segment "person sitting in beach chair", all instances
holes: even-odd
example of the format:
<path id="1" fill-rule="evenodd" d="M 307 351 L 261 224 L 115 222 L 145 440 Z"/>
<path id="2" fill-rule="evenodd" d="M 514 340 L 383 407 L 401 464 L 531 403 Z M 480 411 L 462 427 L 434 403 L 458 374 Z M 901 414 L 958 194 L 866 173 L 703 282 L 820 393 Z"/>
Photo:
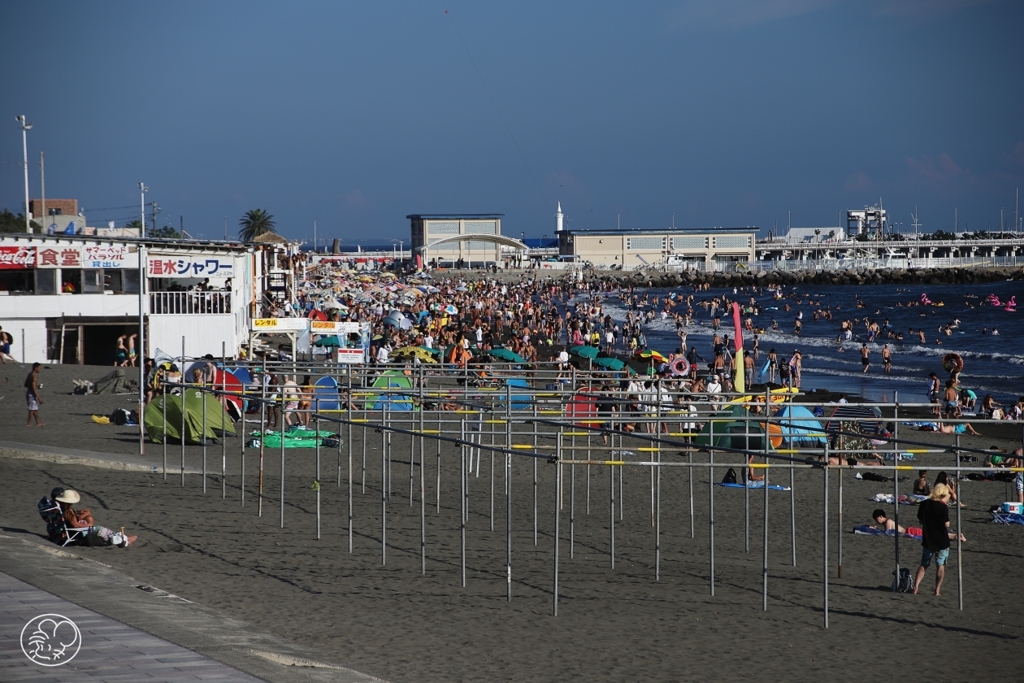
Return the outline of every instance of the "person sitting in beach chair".
<path id="1" fill-rule="evenodd" d="M 61 546 L 65 546 L 82 542 L 88 530 L 70 527 L 65 518 L 61 507 L 56 498 L 64 494 L 65 490 L 61 487 L 55 487 L 48 496 L 44 496 L 37 505 L 37 511 L 46 524 L 47 534 L 49 540 Z"/>
<path id="2" fill-rule="evenodd" d="M 137 536 L 127 536 L 123 531 L 119 532 L 96 524 L 89 509 L 75 510 L 72 506 L 82 499 L 76 490 L 57 487 L 51 491 L 51 500 L 59 511 L 50 512 L 48 507 L 47 516 L 54 521 L 47 524 L 49 534 L 52 524 L 57 534 L 55 538 L 52 534 L 50 539 L 57 543 L 63 537 L 62 545 L 76 544 L 87 545 L 116 545 L 120 547 L 127 547 L 136 541 Z M 39 503 L 40 514 L 43 515 L 43 505 L 44 500 Z M 59 514 L 60 521 L 58 522 L 55 513 Z M 58 524 L 63 529 L 57 529 Z"/>

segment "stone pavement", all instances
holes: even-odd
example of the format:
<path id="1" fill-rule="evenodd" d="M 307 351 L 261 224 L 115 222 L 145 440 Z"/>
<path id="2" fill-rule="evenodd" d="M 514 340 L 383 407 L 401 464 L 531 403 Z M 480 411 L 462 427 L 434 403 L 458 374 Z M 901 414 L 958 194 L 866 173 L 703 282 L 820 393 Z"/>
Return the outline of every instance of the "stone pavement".
<path id="1" fill-rule="evenodd" d="M 259 680 L 233 668 L 74 604 L 0 572 L 0 680 L 6 682 L 99 681 L 103 682 L 157 680 L 172 682 L 221 681 L 255 682 Z M 77 625 L 81 635 L 81 648 L 73 658 L 57 666 L 43 666 L 30 661 L 20 646 L 23 625 L 42 614 L 57 614 L 68 618 Z M 30 638 L 33 628 L 24 633 L 25 639 Z"/>
<path id="2" fill-rule="evenodd" d="M 17 538 L 6 530 L 0 533 L 0 682 L 50 683 L 55 682 L 219 681 L 290 683 L 372 683 L 380 680 L 326 660 L 316 652 L 272 635 L 256 632 L 249 625 L 153 587 L 145 586 L 109 566 L 71 554 L 36 538 Z M 21 650 L 21 631 L 32 618 L 45 614 L 59 614 L 75 622 L 81 633 L 81 649 L 74 658 L 59 666 L 47 667 L 32 663 Z"/>

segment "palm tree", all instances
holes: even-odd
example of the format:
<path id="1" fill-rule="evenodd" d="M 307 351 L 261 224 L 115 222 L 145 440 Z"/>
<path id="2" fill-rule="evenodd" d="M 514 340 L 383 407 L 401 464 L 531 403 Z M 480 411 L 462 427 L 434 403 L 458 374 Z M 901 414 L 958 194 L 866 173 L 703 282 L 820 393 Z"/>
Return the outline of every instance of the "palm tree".
<path id="1" fill-rule="evenodd" d="M 239 234 L 240 239 L 245 242 L 251 242 L 261 235 L 269 233 L 276 233 L 275 228 L 275 223 L 272 216 L 263 209 L 255 209 L 246 212 L 239 222 L 240 229 Z"/>

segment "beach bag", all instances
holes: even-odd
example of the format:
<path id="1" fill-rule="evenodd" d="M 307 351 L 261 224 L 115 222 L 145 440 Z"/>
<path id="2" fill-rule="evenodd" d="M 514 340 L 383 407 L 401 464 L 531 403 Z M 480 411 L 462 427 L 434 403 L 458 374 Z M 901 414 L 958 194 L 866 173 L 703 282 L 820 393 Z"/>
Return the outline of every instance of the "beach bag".
<path id="1" fill-rule="evenodd" d="M 733 484 L 737 483 L 737 474 L 733 468 L 729 468 L 722 480 L 721 484 Z"/>
<path id="2" fill-rule="evenodd" d="M 900 568 L 898 578 L 894 578 L 890 588 L 893 592 L 910 593 L 914 590 L 914 578 L 908 568 Z M 891 573 L 896 577 L 896 569 Z"/>
<path id="3" fill-rule="evenodd" d="M 111 423 L 120 426 L 124 426 L 131 420 L 131 416 L 129 412 L 122 408 L 117 408 L 110 414 L 109 419 Z"/>

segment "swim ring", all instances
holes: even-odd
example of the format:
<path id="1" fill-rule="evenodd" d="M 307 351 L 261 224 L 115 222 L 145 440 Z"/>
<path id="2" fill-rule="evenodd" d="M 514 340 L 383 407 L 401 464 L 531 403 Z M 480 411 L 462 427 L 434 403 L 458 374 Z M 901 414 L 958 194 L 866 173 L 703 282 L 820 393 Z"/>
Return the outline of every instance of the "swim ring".
<path id="1" fill-rule="evenodd" d="M 686 358 L 678 355 L 669 365 L 669 370 L 673 376 L 681 376 L 689 374 L 690 370 L 690 365 Z"/>
<path id="2" fill-rule="evenodd" d="M 959 372 L 963 370 L 964 364 L 962 357 L 958 354 L 954 353 L 944 355 L 942 363 L 945 370 L 949 372 Z"/>

